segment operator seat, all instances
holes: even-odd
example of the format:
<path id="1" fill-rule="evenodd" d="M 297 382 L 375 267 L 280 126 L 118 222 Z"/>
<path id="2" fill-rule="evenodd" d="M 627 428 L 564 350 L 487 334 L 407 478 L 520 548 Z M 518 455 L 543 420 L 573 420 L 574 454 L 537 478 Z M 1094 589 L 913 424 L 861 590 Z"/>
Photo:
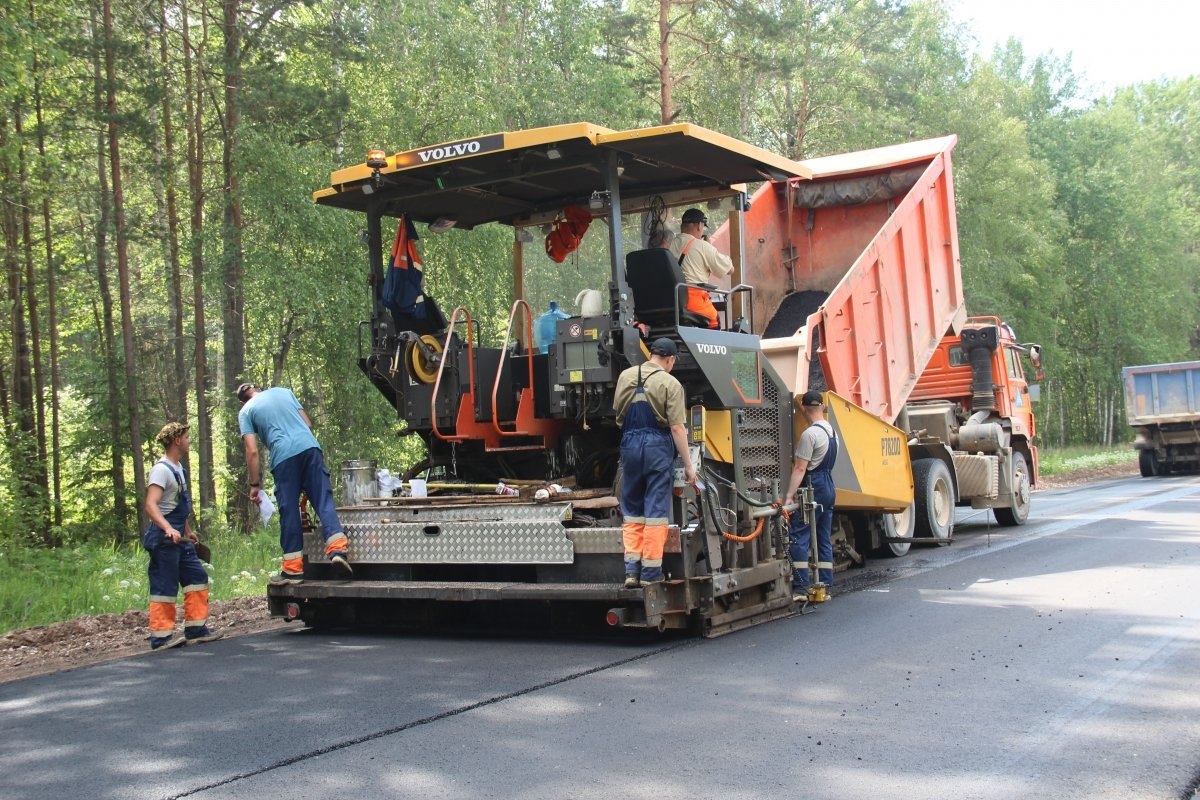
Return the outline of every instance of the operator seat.
<path id="1" fill-rule="evenodd" d="M 686 309 L 686 284 L 680 266 L 672 252 L 664 248 L 653 248 L 629 252 L 626 257 L 626 281 L 632 291 L 636 319 L 654 329 L 675 326 L 675 310 L 677 305 L 680 310 L 679 317 L 680 325 L 707 328 L 709 323 L 707 318 Z"/>

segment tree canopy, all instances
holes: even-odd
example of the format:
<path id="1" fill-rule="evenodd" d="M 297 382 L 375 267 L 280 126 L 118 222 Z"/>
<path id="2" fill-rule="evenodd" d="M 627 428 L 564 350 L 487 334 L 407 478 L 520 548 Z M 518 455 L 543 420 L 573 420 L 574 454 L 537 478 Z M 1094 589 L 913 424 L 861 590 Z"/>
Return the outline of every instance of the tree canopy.
<path id="1" fill-rule="evenodd" d="M 355 217 L 315 207 L 309 194 L 375 146 L 391 152 L 483 133 L 585 120 L 616 129 L 691 121 L 797 159 L 954 133 L 961 139 L 955 157 L 958 215 L 968 311 L 1005 318 L 1025 340 L 1044 344 L 1048 366 L 1041 420 L 1042 440 L 1051 444 L 1111 442 L 1125 436 L 1120 367 L 1200 357 L 1200 77 L 1126 86 L 1100 99 L 1082 97 L 1070 62 L 1025 53 L 1016 41 L 980 57 L 939 0 L 432 0 L 420 3 L 222 0 L 49 0 L 39 3 L 0 0 L 0 177 L 8 295 L 0 337 L 0 541 L 55 544 L 76 536 L 131 537 L 154 434 L 168 420 L 190 420 L 196 437 L 190 466 L 207 521 L 243 514 L 233 387 L 245 380 L 291 385 L 309 409 L 327 451 L 352 459 L 367 453 L 396 468 L 418 457 L 392 410 L 357 371 L 358 322 L 370 312 L 364 254 Z M 497 235 L 425 241 L 428 288 L 448 305 L 468 304 L 487 332 L 499 335 L 512 298 L 500 291 L 512 242 Z M 544 279 L 567 293 L 588 281 L 565 274 Z"/>

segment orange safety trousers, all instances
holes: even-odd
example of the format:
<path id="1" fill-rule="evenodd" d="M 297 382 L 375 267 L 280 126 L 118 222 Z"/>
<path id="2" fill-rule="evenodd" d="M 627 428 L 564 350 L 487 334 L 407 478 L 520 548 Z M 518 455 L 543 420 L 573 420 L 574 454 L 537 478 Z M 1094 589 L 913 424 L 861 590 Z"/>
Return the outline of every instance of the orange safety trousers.
<path id="1" fill-rule="evenodd" d="M 707 328 L 714 329 L 718 327 L 718 313 L 708 292 L 704 289 L 693 287 L 687 287 L 687 300 L 685 306 L 686 310 L 705 317 L 708 321 Z"/>
<path id="2" fill-rule="evenodd" d="M 300 574 L 304 572 L 303 552 L 285 554 L 282 561 L 282 571 L 291 574 Z M 348 545 L 348 539 L 344 533 L 336 533 L 327 540 L 324 554 L 327 558 L 334 552 L 345 552 Z"/>
<path id="3" fill-rule="evenodd" d="M 627 565 L 636 562 L 640 562 L 641 570 L 661 570 L 664 549 L 668 533 L 668 526 L 664 524 L 648 524 L 643 521 L 626 521 L 622 527 L 622 535 L 625 554 L 624 558 Z"/>
<path id="4" fill-rule="evenodd" d="M 184 587 L 184 609 L 185 629 L 204 626 L 207 622 L 209 607 L 209 591 L 206 585 L 190 585 Z M 175 598 L 166 599 L 162 596 L 151 596 L 149 607 L 149 626 L 151 635 L 157 637 L 169 636 L 174 631 L 177 609 Z"/>

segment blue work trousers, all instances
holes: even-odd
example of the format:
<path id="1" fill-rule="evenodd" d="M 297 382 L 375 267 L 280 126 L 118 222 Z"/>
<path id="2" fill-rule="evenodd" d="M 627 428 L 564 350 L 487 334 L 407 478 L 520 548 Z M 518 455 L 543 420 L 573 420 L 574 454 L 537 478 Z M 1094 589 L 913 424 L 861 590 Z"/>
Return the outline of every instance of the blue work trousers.
<path id="1" fill-rule="evenodd" d="M 325 540 L 342 535 L 342 527 L 336 511 L 329 473 L 320 448 L 311 448 L 285 460 L 272 468 L 275 484 L 275 492 L 280 518 L 280 543 L 285 557 L 303 552 L 303 539 L 299 503 L 300 492 L 304 492 L 320 521 Z"/>
<path id="2" fill-rule="evenodd" d="M 836 490 L 830 471 L 818 469 L 809 473 L 808 477 L 814 490 L 814 502 L 820 506 L 815 516 L 817 540 L 817 556 L 818 578 L 826 587 L 831 587 L 833 582 L 832 522 Z M 809 561 L 811 530 L 799 512 L 791 517 L 790 540 L 790 553 L 793 565 L 793 591 L 806 592 L 809 584 Z"/>

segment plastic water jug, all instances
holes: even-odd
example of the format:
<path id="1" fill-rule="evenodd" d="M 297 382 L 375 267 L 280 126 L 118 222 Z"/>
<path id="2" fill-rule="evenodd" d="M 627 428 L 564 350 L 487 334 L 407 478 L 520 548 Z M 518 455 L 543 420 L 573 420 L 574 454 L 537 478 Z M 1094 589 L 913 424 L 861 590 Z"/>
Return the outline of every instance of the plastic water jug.
<path id="1" fill-rule="evenodd" d="M 556 341 L 557 320 L 569 318 L 568 314 L 560 310 L 556 301 L 551 301 L 549 310 L 537 319 L 534 332 L 536 349 L 541 353 L 546 353 L 551 345 Z"/>

